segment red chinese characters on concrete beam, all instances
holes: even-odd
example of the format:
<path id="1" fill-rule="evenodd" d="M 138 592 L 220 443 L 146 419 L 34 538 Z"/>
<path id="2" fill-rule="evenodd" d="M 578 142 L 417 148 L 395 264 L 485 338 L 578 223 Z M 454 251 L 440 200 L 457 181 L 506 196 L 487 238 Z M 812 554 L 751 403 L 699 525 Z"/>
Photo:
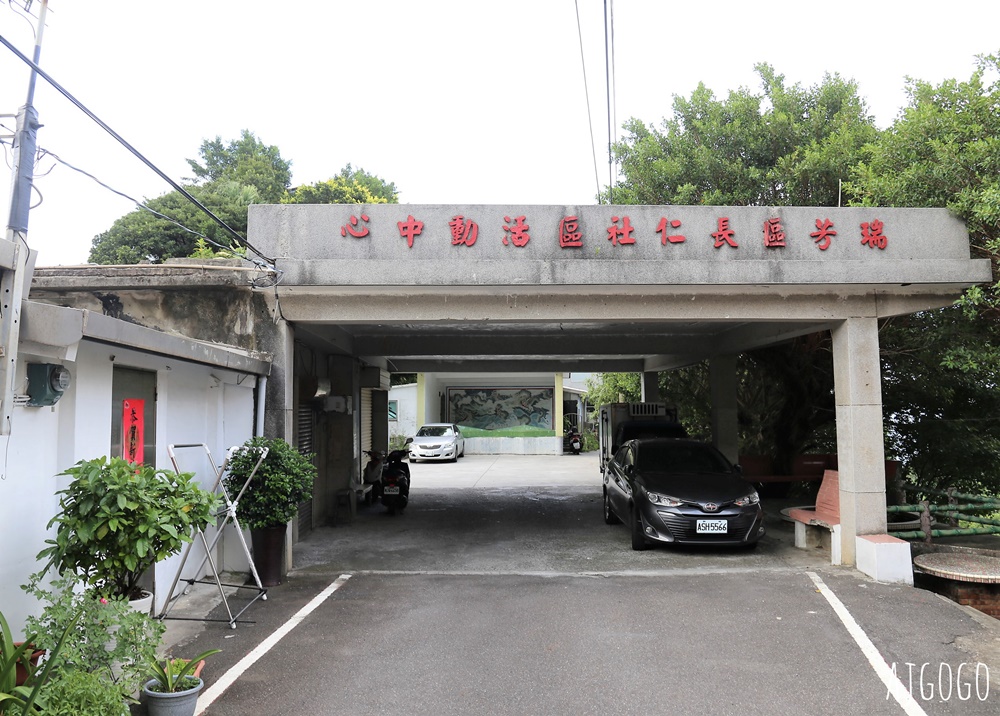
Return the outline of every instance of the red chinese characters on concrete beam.
<path id="1" fill-rule="evenodd" d="M 785 232 L 783 227 L 779 218 L 770 218 L 764 221 L 763 227 L 764 245 L 767 248 L 783 248 L 786 246 L 785 241 Z"/>
<path id="2" fill-rule="evenodd" d="M 833 227 L 833 223 L 827 218 L 821 220 L 817 218 L 815 224 L 817 231 L 810 233 L 820 251 L 824 251 L 828 249 L 831 243 L 832 236 L 836 236 L 837 232 Z"/>
<path id="3" fill-rule="evenodd" d="M 728 217 L 720 217 L 717 221 L 717 230 L 711 234 L 714 240 L 714 248 L 718 249 L 727 244 L 733 248 L 738 248 L 738 243 L 734 240 L 735 231 L 731 229 L 729 224 L 730 220 Z"/>
<path id="4" fill-rule="evenodd" d="M 678 234 L 669 234 L 667 229 L 678 229 L 681 225 L 681 221 L 676 219 L 668 221 L 667 217 L 661 217 L 655 232 L 661 234 L 661 244 L 665 247 L 668 243 L 683 243 L 686 239 L 684 235 Z"/>
<path id="5" fill-rule="evenodd" d="M 633 225 L 631 215 L 610 216 L 611 223 L 606 229 L 606 238 L 612 246 L 633 245 L 647 237 L 652 238 L 658 236 L 661 246 L 686 243 L 686 235 L 680 232 L 682 220 L 661 215 L 654 229 L 648 224 Z M 560 218 L 556 237 L 546 232 L 545 241 L 557 241 L 560 249 L 583 248 L 585 232 L 579 216 L 571 215 Z M 525 248 L 531 240 L 530 226 L 526 214 L 513 217 L 504 215 L 500 235 L 503 245 Z M 772 217 L 764 220 L 762 228 L 764 246 L 768 249 L 782 250 L 798 241 L 806 239 L 803 235 L 789 234 L 779 217 Z M 455 215 L 447 223 L 452 245 L 470 247 L 475 245 L 479 237 L 480 225 L 469 216 Z M 872 249 L 886 250 L 888 242 L 884 223 L 877 218 L 860 224 L 861 244 Z M 730 217 L 715 217 L 716 229 L 708 234 L 713 238 L 715 250 L 725 247 L 740 249 Z M 370 218 L 366 213 L 350 215 L 346 223 L 340 227 L 340 236 L 355 238 L 376 238 L 369 226 Z M 808 234 L 819 251 L 827 251 L 838 232 L 829 218 L 814 218 L 815 230 Z M 406 239 L 408 248 L 412 248 L 416 237 L 422 235 L 426 224 L 411 214 L 405 220 L 397 222 L 400 237 Z M 494 240 L 497 236 L 496 229 L 489 229 L 486 236 Z"/>
<path id="6" fill-rule="evenodd" d="M 463 215 L 455 215 L 449 223 L 452 239 L 452 245 L 461 245 L 470 246 L 474 245 L 477 239 L 479 227 L 477 223 L 471 220 L 466 221 Z"/>
<path id="7" fill-rule="evenodd" d="M 560 222 L 559 227 L 559 244 L 560 248 L 581 248 L 583 244 L 582 241 L 582 232 L 580 228 L 578 216 L 565 216 Z"/>
<path id="8" fill-rule="evenodd" d="M 409 215 L 406 222 L 397 222 L 397 224 L 401 237 L 406 238 L 408 247 L 412 249 L 414 237 L 421 234 L 424 226 L 423 222 L 414 219 L 413 215 Z"/>
<path id="9" fill-rule="evenodd" d="M 351 215 L 348 224 L 341 226 L 341 236 L 346 237 L 348 234 L 355 238 L 362 238 L 370 234 L 369 229 L 366 225 L 358 229 L 359 220 L 357 216 Z M 367 215 L 362 213 L 359 218 L 366 224 L 370 220 Z"/>
<path id="10" fill-rule="evenodd" d="M 613 246 L 617 244 L 635 244 L 634 228 L 631 224 L 631 220 L 629 216 L 617 217 L 619 216 L 611 216 L 612 225 L 607 228 L 608 235 L 607 238 L 611 242 Z M 617 224 L 621 220 L 621 227 Z"/>
<path id="11" fill-rule="evenodd" d="M 503 244 L 508 246 L 508 239 L 516 247 L 524 247 L 530 240 L 530 226 L 525 223 L 526 216 L 522 215 L 514 218 L 513 220 L 508 216 L 504 217 L 505 224 L 503 227 L 504 232 Z"/>
<path id="12" fill-rule="evenodd" d="M 884 226 L 883 222 L 874 218 L 871 222 L 865 222 L 860 224 L 862 236 L 861 243 L 872 248 L 877 248 L 883 251 L 887 246 L 887 237 L 882 233 Z"/>

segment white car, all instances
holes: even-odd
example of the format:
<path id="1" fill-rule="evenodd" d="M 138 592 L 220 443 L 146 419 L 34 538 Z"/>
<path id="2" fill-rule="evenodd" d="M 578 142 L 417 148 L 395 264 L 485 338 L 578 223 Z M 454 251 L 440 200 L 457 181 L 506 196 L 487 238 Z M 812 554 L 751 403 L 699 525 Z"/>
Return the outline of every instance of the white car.
<path id="1" fill-rule="evenodd" d="M 430 423 L 422 426 L 408 445 L 409 455 L 409 461 L 414 463 L 420 460 L 448 460 L 455 461 L 460 457 L 464 457 L 464 438 L 457 424 L 447 423 Z"/>

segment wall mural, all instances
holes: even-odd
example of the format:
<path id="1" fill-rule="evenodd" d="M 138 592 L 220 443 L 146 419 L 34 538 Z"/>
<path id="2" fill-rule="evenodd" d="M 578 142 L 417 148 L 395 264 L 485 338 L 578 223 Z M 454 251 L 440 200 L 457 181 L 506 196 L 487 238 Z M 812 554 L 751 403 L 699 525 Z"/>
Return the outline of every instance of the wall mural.
<path id="1" fill-rule="evenodd" d="M 525 388 L 509 387 L 505 388 L 448 388 L 448 392 L 451 420 L 460 425 L 490 430 L 524 426 L 536 427 L 548 430 L 552 430 L 552 416 L 553 388 Z"/>

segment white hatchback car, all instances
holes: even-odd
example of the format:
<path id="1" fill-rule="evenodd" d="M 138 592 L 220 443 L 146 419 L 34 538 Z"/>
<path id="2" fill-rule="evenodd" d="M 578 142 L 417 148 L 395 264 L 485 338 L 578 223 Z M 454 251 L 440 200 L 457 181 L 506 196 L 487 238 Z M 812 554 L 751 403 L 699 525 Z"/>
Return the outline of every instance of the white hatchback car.
<path id="1" fill-rule="evenodd" d="M 464 438 L 457 424 L 447 423 L 430 423 L 422 426 L 408 446 L 410 463 L 420 460 L 448 460 L 455 461 L 460 457 L 464 457 Z"/>

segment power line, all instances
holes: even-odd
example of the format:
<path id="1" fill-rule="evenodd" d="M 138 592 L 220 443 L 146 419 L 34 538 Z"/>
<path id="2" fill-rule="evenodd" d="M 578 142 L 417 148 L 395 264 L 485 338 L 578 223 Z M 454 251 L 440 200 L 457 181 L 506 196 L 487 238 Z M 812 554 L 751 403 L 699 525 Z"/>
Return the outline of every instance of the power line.
<path id="1" fill-rule="evenodd" d="M 586 102 L 590 141 L 592 152 L 598 201 L 600 196 L 600 186 L 599 173 L 596 155 L 596 150 L 594 142 L 593 126 L 591 108 L 591 104 L 589 100 L 589 89 L 587 81 L 586 68 L 578 2 L 578 0 L 575 0 L 576 16 L 584 84 Z"/>
<path id="2" fill-rule="evenodd" d="M 235 239 L 240 244 L 256 254 L 273 268 L 274 260 L 266 256 L 186 190 L 168 176 L 99 118 L 37 65 L 24 55 L 5 38 L 0 34 L 0 42 L 42 77 L 53 87 L 90 118 L 141 161 L 189 201 L 196 206 Z"/>
<path id="3" fill-rule="evenodd" d="M 138 208 L 149 212 L 157 217 L 175 225 L 184 231 L 192 234 L 221 249 L 232 250 L 232 246 L 226 246 L 215 241 L 199 231 L 190 228 L 178 221 L 144 204 L 127 194 L 108 185 L 92 174 L 71 164 L 52 152 L 41 148 L 39 154 L 39 160 L 49 155 L 54 161 L 89 178 L 105 189 L 132 202 Z"/>

